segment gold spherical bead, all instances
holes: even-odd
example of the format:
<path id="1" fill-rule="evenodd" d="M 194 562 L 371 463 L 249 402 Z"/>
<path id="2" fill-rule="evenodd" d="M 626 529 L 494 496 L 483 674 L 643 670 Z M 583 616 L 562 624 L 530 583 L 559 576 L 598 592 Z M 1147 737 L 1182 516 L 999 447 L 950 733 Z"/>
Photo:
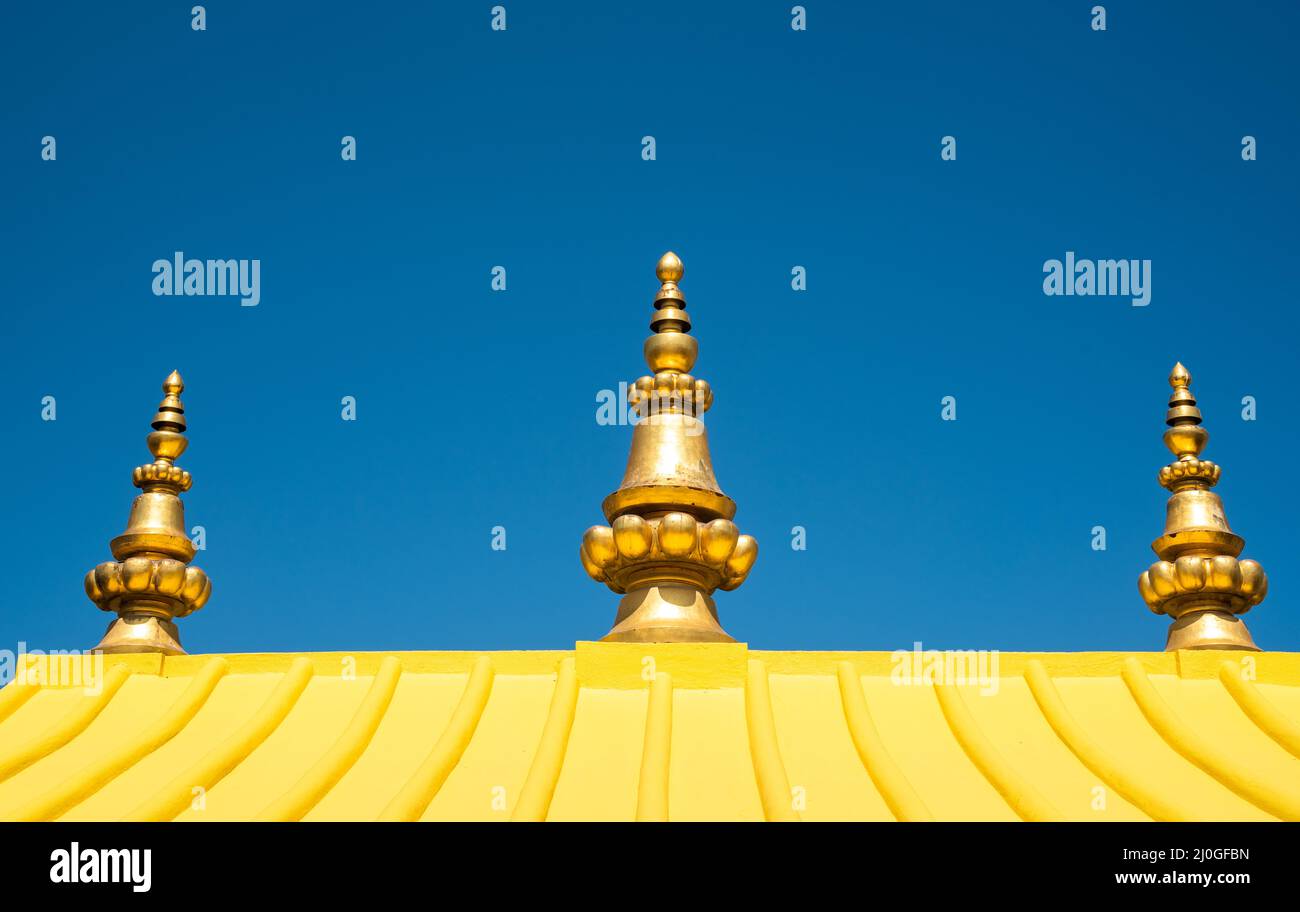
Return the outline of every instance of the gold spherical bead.
<path id="1" fill-rule="evenodd" d="M 743 577 L 747 575 L 755 562 L 758 549 L 756 540 L 748 535 L 740 535 L 733 551 L 726 564 L 726 570 L 731 577 Z"/>
<path id="2" fill-rule="evenodd" d="M 652 530 L 642 517 L 632 514 L 626 514 L 615 519 L 612 526 L 614 540 L 620 554 L 626 559 L 637 560 L 649 553 L 652 542 Z"/>
<path id="3" fill-rule="evenodd" d="M 1241 571 L 1237 559 L 1229 555 L 1215 555 L 1210 562 L 1210 585 L 1217 589 L 1224 591 L 1235 591 L 1240 589 L 1242 578 Z"/>
<path id="4" fill-rule="evenodd" d="M 1194 425 L 1184 425 L 1170 428 L 1165 432 L 1163 438 L 1168 449 L 1176 456 L 1180 458 L 1185 455 L 1197 456 L 1205 447 L 1209 439 L 1209 433 L 1202 427 Z"/>
<path id="5" fill-rule="evenodd" d="M 702 527 L 700 536 L 702 553 L 707 561 L 715 566 L 722 566 L 731 555 L 736 545 L 739 533 L 735 523 L 725 519 L 715 519 Z"/>
<path id="6" fill-rule="evenodd" d="M 1253 560 L 1247 559 L 1239 562 L 1239 567 L 1242 577 L 1241 590 L 1243 594 L 1257 603 L 1263 599 L 1263 595 L 1267 590 L 1267 578 L 1260 564 Z"/>
<path id="7" fill-rule="evenodd" d="M 192 605 L 192 610 L 197 611 L 205 605 L 211 593 L 211 582 L 201 568 L 188 565 L 185 570 L 185 580 L 181 595 L 188 602 Z"/>
<path id="8" fill-rule="evenodd" d="M 129 557 L 122 564 L 122 578 L 124 590 L 129 593 L 145 592 L 148 588 L 153 574 L 154 567 L 152 562 L 148 558 L 138 557 Z"/>
<path id="9" fill-rule="evenodd" d="M 665 515 L 660 522 L 658 529 L 658 537 L 660 549 L 666 556 L 681 558 L 690 556 L 695 549 L 697 538 L 697 523 L 694 517 L 688 514 L 677 512 L 673 512 Z"/>
<path id="10" fill-rule="evenodd" d="M 1160 600 L 1159 595 L 1153 590 L 1151 579 L 1151 575 L 1149 571 L 1144 571 L 1139 577 L 1139 589 L 1141 596 L 1148 607 L 1155 611 Z"/>
<path id="11" fill-rule="evenodd" d="M 698 341 L 691 335 L 684 333 L 657 333 L 648 337 L 644 343 L 643 350 L 646 361 L 651 370 L 657 373 L 663 371 L 687 372 L 694 366 L 698 353 Z"/>
<path id="12" fill-rule="evenodd" d="M 1175 565 L 1165 561 L 1159 561 L 1152 565 L 1149 569 L 1152 590 L 1161 598 L 1167 598 L 1175 594 L 1178 590 L 1175 579 Z"/>
<path id="13" fill-rule="evenodd" d="M 591 578 L 597 581 L 605 581 L 605 574 L 603 568 L 594 562 L 589 555 L 585 544 L 579 546 L 579 553 L 580 561 L 585 570 Z"/>
<path id="14" fill-rule="evenodd" d="M 1175 570 L 1175 578 L 1180 588 L 1189 591 L 1198 591 L 1205 587 L 1206 578 L 1204 561 L 1201 557 L 1184 556 L 1179 558 L 1174 562 Z"/>
<path id="15" fill-rule="evenodd" d="M 177 597 L 181 594 L 184 586 L 186 565 L 180 561 L 173 559 L 159 559 L 154 572 L 155 588 L 160 594 Z"/>
<path id="16" fill-rule="evenodd" d="M 592 526 L 585 533 L 583 539 L 583 546 L 590 559 L 598 566 L 603 568 L 617 559 L 618 553 L 615 545 L 613 531 L 607 526 Z"/>
<path id="17" fill-rule="evenodd" d="M 107 599 L 122 594 L 123 590 L 121 579 L 117 571 L 117 564 L 113 562 L 102 562 L 94 569 L 95 582 L 98 589 Z"/>

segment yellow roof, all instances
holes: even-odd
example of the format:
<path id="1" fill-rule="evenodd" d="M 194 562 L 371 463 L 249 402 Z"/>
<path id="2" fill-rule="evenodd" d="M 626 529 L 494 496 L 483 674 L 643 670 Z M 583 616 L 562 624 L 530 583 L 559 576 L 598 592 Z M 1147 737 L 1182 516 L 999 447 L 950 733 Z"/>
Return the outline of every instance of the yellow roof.
<path id="1" fill-rule="evenodd" d="M 116 819 L 729 820 L 1300 819 L 1300 654 L 1207 651 L 1149 654 L 1000 654 L 994 675 L 978 684 L 899 680 L 914 663 L 911 654 L 758 652 L 739 644 L 632 644 L 580 642 L 573 651 L 535 652 L 178 656 L 108 656 L 99 693 L 56 677 L 52 659 L 32 658 L 25 680 L 0 690 L 0 819 Z"/>

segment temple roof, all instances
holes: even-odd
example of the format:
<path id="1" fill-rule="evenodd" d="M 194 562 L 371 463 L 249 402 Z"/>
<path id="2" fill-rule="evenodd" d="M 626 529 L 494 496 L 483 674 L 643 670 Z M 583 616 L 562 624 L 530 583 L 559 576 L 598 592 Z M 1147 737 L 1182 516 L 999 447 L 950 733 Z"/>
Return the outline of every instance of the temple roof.
<path id="1" fill-rule="evenodd" d="M 0 819 L 30 819 L 579 820 L 871 820 L 916 819 L 991 820 L 1300 819 L 1300 654 L 1206 650 L 1159 653 L 965 654 L 944 671 L 929 653 L 751 651 L 739 643 L 579 643 L 572 652 L 413 652 L 386 654 L 107 655 L 98 694 L 70 682 L 54 658 L 30 657 L 20 680 L 0 691 Z M 967 668 L 966 683 L 933 683 L 928 666 L 945 682 Z"/>
<path id="2" fill-rule="evenodd" d="M 587 528 L 576 555 L 587 575 L 621 597 L 603 640 L 552 652 L 253 655 L 186 655 L 177 622 L 208 604 L 214 584 L 196 564 L 181 497 L 194 481 L 177 462 L 189 446 L 181 374 L 169 374 L 146 441 L 152 461 L 133 469 L 134 498 L 126 527 L 83 581 L 88 598 L 114 620 L 89 654 L 23 658 L 16 683 L 0 690 L 0 819 L 137 820 L 893 820 L 1209 820 L 1300 819 L 1300 655 L 1260 652 L 1242 617 L 1268 594 L 1268 577 L 1230 526 L 1216 487 L 1223 469 L 1201 456 L 1209 439 L 1185 366 L 1173 366 L 1163 440 L 1174 459 L 1156 477 L 1169 492 L 1165 526 L 1136 588 L 1149 610 L 1169 619 L 1164 653 L 1003 654 L 995 652 L 752 652 L 725 632 L 713 594 L 739 589 L 755 567 L 759 543 L 734 522 L 738 507 L 718 484 L 703 416 L 715 404 L 711 383 L 692 373 L 699 353 L 683 289 L 684 264 L 671 252 L 661 257 L 644 355 L 648 370 L 627 393 L 636 418 L 623 481 L 600 505 L 607 524 Z"/>

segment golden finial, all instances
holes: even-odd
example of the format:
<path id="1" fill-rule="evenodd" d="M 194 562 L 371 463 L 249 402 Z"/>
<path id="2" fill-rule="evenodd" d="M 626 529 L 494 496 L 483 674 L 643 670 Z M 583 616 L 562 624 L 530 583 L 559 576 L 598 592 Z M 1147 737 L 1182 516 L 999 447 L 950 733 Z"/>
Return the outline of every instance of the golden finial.
<path id="1" fill-rule="evenodd" d="M 741 535 L 732 520 L 737 505 L 721 491 L 714 475 L 702 414 L 713 404 L 710 384 L 689 374 L 699 351 L 678 283 L 684 274 L 683 263 L 672 251 L 660 258 L 656 273 L 661 283 L 650 325 L 653 332 L 642 347 L 653 376 L 639 377 L 628 395 L 638 417 L 623 482 L 602 504 L 609 525 L 588 528 L 580 548 L 580 560 L 590 576 L 625 596 L 619 605 L 615 625 L 604 640 L 642 642 L 733 641 L 719 624 L 712 594 L 716 589 L 732 590 L 744 582 L 757 556 L 757 543 L 751 536 Z"/>
<path id="2" fill-rule="evenodd" d="M 183 504 L 178 496 L 191 488 L 191 474 L 173 464 L 186 448 L 184 408 L 179 395 L 185 389 L 180 373 L 173 371 L 163 383 L 164 397 L 153 420 L 146 442 L 155 461 L 134 469 L 133 484 L 143 492 L 134 500 L 125 532 L 110 543 L 115 561 L 101 563 L 86 575 L 85 586 L 88 597 L 103 610 L 118 614 L 95 650 L 108 653 L 151 652 L 184 654 L 174 620 L 201 609 L 211 594 L 211 582 L 201 569 L 188 565 L 195 555 L 195 547 L 186 534 Z"/>
<path id="3" fill-rule="evenodd" d="M 184 383 L 179 371 L 173 370 L 165 380 L 163 384 L 164 398 L 160 404 L 158 412 L 153 420 L 152 425 L 158 430 L 160 423 L 174 430 L 183 432 L 186 426 L 184 416 L 184 409 L 180 399 L 180 394 L 184 389 Z"/>
<path id="4" fill-rule="evenodd" d="M 1166 424 L 1171 427 L 1193 425 L 1201 425 L 1202 415 L 1196 404 L 1196 400 L 1190 391 L 1191 375 L 1179 361 L 1174 367 L 1168 379 L 1169 383 L 1173 390 L 1166 416 Z M 1202 444 L 1208 440 L 1208 434 L 1204 434 Z M 1181 453 L 1175 452 L 1180 457 Z"/>
<path id="5" fill-rule="evenodd" d="M 1253 560 L 1237 560 L 1245 541 L 1230 530 L 1220 497 L 1211 490 L 1222 477 L 1219 465 L 1199 457 L 1210 439 L 1190 387 L 1191 375 L 1180 362 L 1175 365 L 1168 379 L 1173 391 L 1166 416 L 1165 445 L 1177 459 L 1159 471 L 1158 482 L 1170 492 L 1165 533 L 1151 545 L 1160 559 L 1138 578 L 1142 597 L 1153 612 L 1173 617 L 1165 650 L 1201 648 L 1258 649 L 1240 616 L 1263 600 L 1267 591 L 1267 578 L 1261 566 Z"/>

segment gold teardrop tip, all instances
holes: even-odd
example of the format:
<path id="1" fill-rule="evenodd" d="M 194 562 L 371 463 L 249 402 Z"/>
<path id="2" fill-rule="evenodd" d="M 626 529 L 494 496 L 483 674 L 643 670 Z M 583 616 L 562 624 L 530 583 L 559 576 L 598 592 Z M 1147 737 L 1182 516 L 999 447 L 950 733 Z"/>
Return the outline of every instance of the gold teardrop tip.
<path id="1" fill-rule="evenodd" d="M 165 393 L 169 395 L 178 395 L 183 391 L 184 387 L 183 379 L 178 370 L 173 370 L 165 380 L 162 388 Z"/>
<path id="2" fill-rule="evenodd" d="M 1169 384 L 1175 389 L 1189 387 L 1191 380 L 1191 375 L 1181 362 L 1177 362 L 1174 366 L 1169 377 Z"/>
<path id="3" fill-rule="evenodd" d="M 684 265 L 679 257 L 673 251 L 668 251 L 659 259 L 656 270 L 656 275 L 661 282 L 679 282 L 684 274 Z"/>

